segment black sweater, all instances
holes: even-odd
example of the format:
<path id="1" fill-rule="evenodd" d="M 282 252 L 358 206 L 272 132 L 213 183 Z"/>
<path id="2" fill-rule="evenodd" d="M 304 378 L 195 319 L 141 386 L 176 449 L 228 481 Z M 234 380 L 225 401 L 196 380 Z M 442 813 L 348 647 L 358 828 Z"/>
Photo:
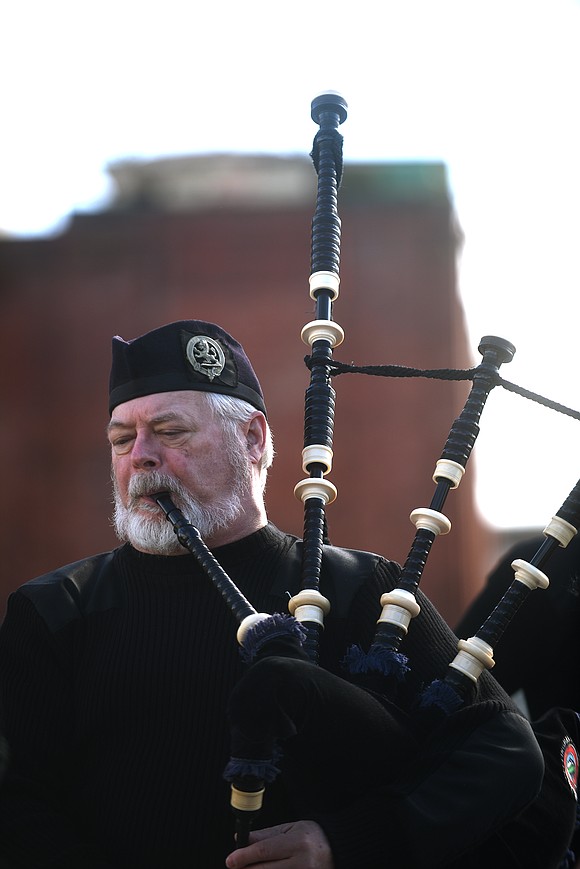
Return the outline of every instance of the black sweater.
<path id="1" fill-rule="evenodd" d="M 69 566 L 26 584 L 12 595 L 0 634 L 0 706 L 12 761 L 0 794 L 0 866 L 7 867 L 74 869 L 218 869 L 233 846 L 228 784 L 221 777 L 229 755 L 229 729 L 225 711 L 228 697 L 243 671 L 235 637 L 237 623 L 192 556 L 166 558 L 141 554 L 126 544 L 112 553 Z M 338 673 L 344 650 L 352 641 L 368 647 L 380 609 L 380 594 L 397 582 L 398 566 L 372 554 L 343 552 L 339 560 L 326 558 L 321 591 L 338 602 L 327 621 L 320 662 L 325 668 Z M 286 611 L 288 593 L 296 593 L 299 583 L 297 540 L 270 525 L 245 539 L 213 552 L 257 611 Z M 330 838 L 337 869 L 383 866 L 385 816 L 379 793 L 359 794 L 346 819 L 340 812 L 311 812 Z M 413 624 L 404 649 L 413 667 L 407 690 L 411 697 L 421 685 L 442 674 L 455 651 L 455 637 L 421 594 L 422 611 Z M 522 748 L 530 778 L 508 770 L 507 780 L 521 779 L 489 825 L 476 816 L 474 840 L 494 829 L 506 813 L 527 804 L 537 789 L 538 768 L 533 742 L 516 721 L 512 766 Z M 290 803 L 281 780 L 268 788 L 261 826 L 301 817 L 301 806 Z M 484 674 L 477 703 L 487 709 L 483 719 L 515 720 L 507 696 Z M 440 860 L 409 856 L 400 866 L 444 865 Z M 401 817 L 414 819 L 421 825 L 422 808 L 403 807 Z M 413 855 L 416 850 L 404 843 L 387 851 Z"/>

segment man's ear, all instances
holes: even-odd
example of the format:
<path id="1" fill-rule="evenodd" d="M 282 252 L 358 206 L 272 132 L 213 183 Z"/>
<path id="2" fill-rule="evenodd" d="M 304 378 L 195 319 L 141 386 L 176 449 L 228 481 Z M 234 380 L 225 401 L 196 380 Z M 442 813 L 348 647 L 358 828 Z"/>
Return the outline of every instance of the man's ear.
<path id="1" fill-rule="evenodd" d="M 264 416 L 261 412 L 256 411 L 247 424 L 246 431 L 246 440 L 248 452 L 252 461 L 257 464 L 261 459 L 264 452 L 266 441 L 266 421 Z"/>

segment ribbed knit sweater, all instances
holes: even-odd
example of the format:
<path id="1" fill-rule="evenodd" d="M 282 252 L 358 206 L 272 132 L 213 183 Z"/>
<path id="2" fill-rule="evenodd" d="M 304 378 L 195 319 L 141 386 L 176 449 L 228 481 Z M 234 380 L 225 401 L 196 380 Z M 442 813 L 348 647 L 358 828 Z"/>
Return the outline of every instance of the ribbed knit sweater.
<path id="1" fill-rule="evenodd" d="M 222 778 L 229 755 L 228 697 L 243 671 L 235 636 L 237 623 L 192 556 L 168 557 L 145 555 L 125 544 L 113 552 L 105 580 L 93 589 L 89 579 L 80 596 L 67 580 L 65 568 L 28 583 L 12 595 L 0 634 L 0 700 L 5 734 L 11 749 L 11 767 L 0 793 L 0 866 L 30 869 L 220 869 L 233 846 L 228 784 Z M 257 611 L 286 611 L 287 593 L 295 593 L 299 584 L 295 554 L 296 539 L 269 525 L 244 540 L 213 550 L 219 561 Z M 356 642 L 368 647 L 380 607 L 380 594 L 396 583 L 397 566 L 375 555 L 361 556 L 357 578 L 342 569 L 325 580 L 330 587 L 353 581 L 353 598 L 347 619 L 331 613 L 323 642 L 321 665 L 338 672 L 347 643 Z M 442 674 L 455 649 L 455 638 L 422 595 L 422 610 L 404 647 L 413 665 L 410 689 Z M 334 848 L 337 868 L 382 865 L 383 836 L 363 804 L 347 826 L 339 816 L 319 816 Z M 268 788 L 262 826 L 289 820 L 287 813 L 300 817 L 300 806 L 287 806 L 282 781 Z M 509 707 L 507 699 L 491 680 L 483 679 L 480 700 L 498 710 Z"/>

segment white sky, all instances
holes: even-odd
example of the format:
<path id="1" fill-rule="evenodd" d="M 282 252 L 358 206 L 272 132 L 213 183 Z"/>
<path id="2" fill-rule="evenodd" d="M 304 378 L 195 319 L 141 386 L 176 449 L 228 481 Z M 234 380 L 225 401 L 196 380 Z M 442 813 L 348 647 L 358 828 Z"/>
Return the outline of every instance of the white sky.
<path id="1" fill-rule="evenodd" d="M 456 209 L 466 239 L 460 264 L 460 289 L 475 357 L 480 336 L 496 333 L 517 345 L 516 358 L 502 372 L 505 378 L 580 410 L 577 337 L 580 314 L 580 112 L 580 0 L 370 0 L 276 4 L 271 2 L 107 0 L 5 0 L 0 19 L 0 75 L 3 83 L 0 176 L 0 231 L 35 236 L 63 228 L 71 211 L 98 208 L 110 193 L 106 165 L 122 158 L 222 151 L 308 154 L 316 129 L 309 117 L 310 100 L 326 89 L 340 90 L 349 103 L 349 119 L 342 128 L 346 160 L 440 159 L 447 162 Z M 474 455 L 480 508 L 490 523 L 501 526 L 544 525 L 580 476 L 580 423 L 497 389 L 490 395 Z"/>

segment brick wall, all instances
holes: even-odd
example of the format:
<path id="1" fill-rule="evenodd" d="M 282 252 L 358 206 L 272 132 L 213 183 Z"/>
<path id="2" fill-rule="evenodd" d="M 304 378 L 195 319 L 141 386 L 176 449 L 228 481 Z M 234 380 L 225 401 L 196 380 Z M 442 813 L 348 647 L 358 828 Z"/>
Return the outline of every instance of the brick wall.
<path id="1" fill-rule="evenodd" d="M 302 533 L 302 505 L 293 496 L 293 486 L 302 477 L 303 399 L 309 376 L 302 359 L 309 350 L 300 340 L 300 328 L 315 316 L 308 292 L 310 229 L 316 186 L 313 168 L 298 161 L 300 172 L 309 172 L 310 195 L 269 197 L 266 201 L 236 194 L 231 182 L 218 202 L 199 197 L 173 207 L 136 182 L 134 195 L 103 212 L 75 216 L 66 232 L 54 238 L 0 241 L 2 414 L 0 441 L 5 461 L 5 483 L 0 516 L 2 535 L 1 606 L 10 590 L 42 571 L 116 545 L 110 526 L 109 460 L 104 431 L 107 420 L 107 388 L 111 335 L 130 338 L 171 320 L 189 317 L 217 321 L 241 340 L 253 361 L 266 395 L 277 453 L 266 493 L 270 518 L 285 530 Z M 466 367 L 480 359 L 477 348 L 467 348 L 455 272 L 457 233 L 442 165 L 375 165 L 347 166 L 338 204 L 342 223 L 341 292 L 333 313 L 345 332 L 345 343 L 335 351 L 335 359 L 361 364 L 393 363 L 418 367 Z M 428 506 L 435 486 L 430 479 L 451 425 L 467 395 L 468 385 L 424 380 L 390 380 L 359 375 L 336 377 L 335 460 L 330 478 L 340 493 L 328 510 L 329 531 L 335 544 L 378 551 L 403 562 L 415 531 L 407 516 L 415 506 Z M 472 475 L 467 474 L 459 490 L 451 493 L 445 510 L 453 522 L 452 534 L 435 542 L 422 586 L 452 623 L 472 595 L 473 567 L 487 544 L 487 530 L 481 525 L 473 504 Z M 236 169 L 244 172 L 244 157 Z"/>

